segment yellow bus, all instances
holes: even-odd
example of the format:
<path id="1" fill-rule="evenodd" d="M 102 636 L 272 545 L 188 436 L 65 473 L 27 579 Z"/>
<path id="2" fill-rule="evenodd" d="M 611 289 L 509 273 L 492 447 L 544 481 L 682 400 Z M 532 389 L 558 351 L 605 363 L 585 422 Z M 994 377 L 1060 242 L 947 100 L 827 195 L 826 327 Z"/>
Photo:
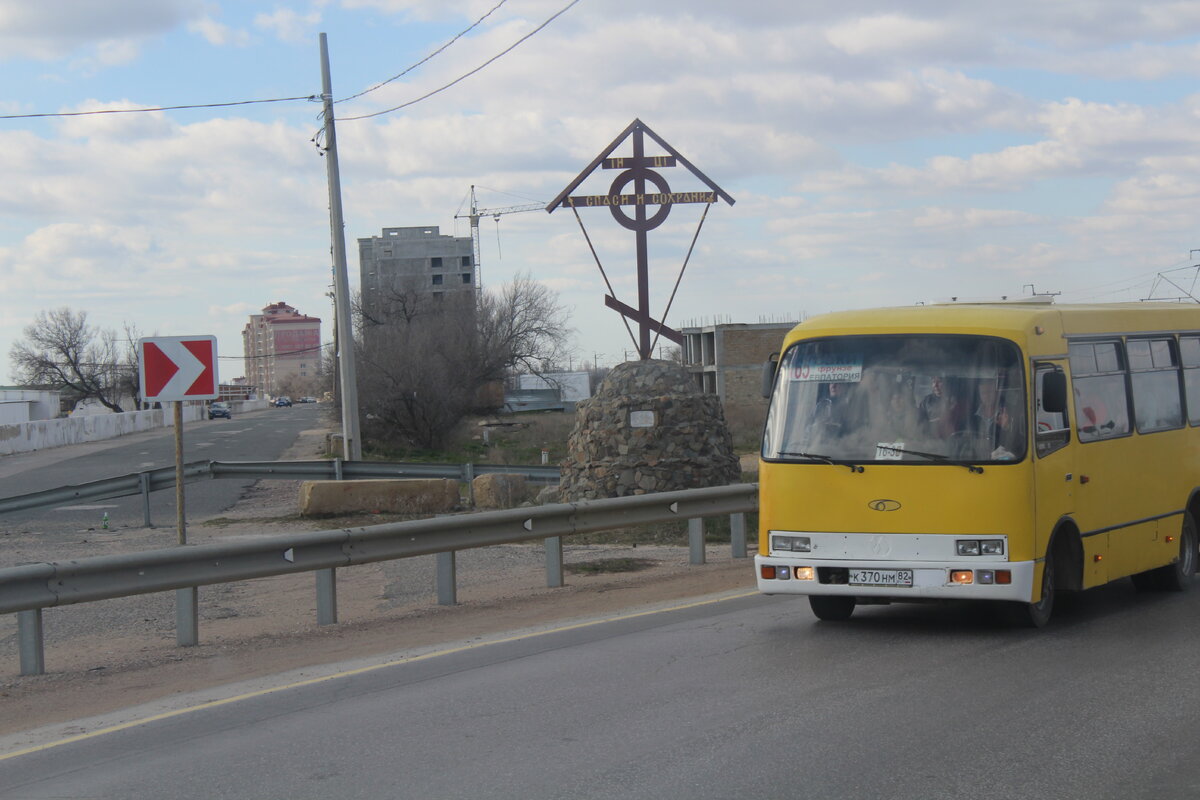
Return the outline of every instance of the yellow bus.
<path id="1" fill-rule="evenodd" d="M 847 620 L 858 605 L 908 600 L 990 600 L 1018 623 L 1040 628 L 1050 620 L 1056 592 L 1083 590 L 1130 576 L 1139 589 L 1184 590 L 1196 572 L 1200 507 L 1200 306 L 1158 303 L 1079 305 L 1023 302 L 936 305 L 835 313 L 802 322 L 786 336 L 779 357 L 765 374 L 770 403 L 761 452 L 757 587 L 765 594 L 807 594 L 814 614 L 822 620 Z"/>

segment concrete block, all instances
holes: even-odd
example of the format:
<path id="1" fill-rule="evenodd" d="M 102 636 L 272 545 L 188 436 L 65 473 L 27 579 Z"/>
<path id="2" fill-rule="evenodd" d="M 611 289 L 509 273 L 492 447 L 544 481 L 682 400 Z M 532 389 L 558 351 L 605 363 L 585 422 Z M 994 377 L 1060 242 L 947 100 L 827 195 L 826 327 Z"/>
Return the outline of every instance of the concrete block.
<path id="1" fill-rule="evenodd" d="M 513 508 L 530 499 L 530 493 L 525 475 L 497 473 L 477 476 L 472 483 L 474 500 L 476 508 Z"/>
<path id="2" fill-rule="evenodd" d="M 300 513 L 303 517 L 335 514 L 384 512 L 421 514 L 444 513 L 452 511 L 460 504 L 459 482 L 449 479 L 379 479 L 375 480 L 329 481 L 302 481 L 300 493 Z"/>

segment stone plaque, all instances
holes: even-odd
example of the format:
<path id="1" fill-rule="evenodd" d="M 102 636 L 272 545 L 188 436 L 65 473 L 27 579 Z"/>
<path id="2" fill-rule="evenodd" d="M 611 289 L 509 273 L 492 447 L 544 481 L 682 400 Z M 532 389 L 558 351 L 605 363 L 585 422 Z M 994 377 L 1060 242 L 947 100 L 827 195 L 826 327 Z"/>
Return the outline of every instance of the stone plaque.
<path id="1" fill-rule="evenodd" d="M 630 426 L 636 428 L 650 428 L 655 426 L 655 414 L 653 410 L 640 410 L 630 412 Z"/>

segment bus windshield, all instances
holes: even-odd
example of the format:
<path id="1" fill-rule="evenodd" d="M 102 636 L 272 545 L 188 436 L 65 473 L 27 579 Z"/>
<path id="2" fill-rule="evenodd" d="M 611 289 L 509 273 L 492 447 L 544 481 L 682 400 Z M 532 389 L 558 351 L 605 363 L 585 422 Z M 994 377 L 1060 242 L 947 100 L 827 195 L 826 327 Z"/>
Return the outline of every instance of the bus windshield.
<path id="1" fill-rule="evenodd" d="M 802 341 L 789 348 L 781 359 L 764 435 L 762 455 L 767 460 L 808 462 L 1005 463 L 1020 461 L 1026 456 L 1026 401 L 1020 351 L 1014 343 L 993 337 L 949 335 L 882 335 L 820 338 Z"/>

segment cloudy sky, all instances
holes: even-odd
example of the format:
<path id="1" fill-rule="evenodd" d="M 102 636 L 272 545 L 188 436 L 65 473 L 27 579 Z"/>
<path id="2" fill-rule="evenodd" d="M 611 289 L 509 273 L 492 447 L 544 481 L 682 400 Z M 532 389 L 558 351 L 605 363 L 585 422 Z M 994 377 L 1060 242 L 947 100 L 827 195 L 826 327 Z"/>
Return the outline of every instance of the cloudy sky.
<path id="1" fill-rule="evenodd" d="M 334 0 L 268 3 L 221 0 L 0 0 L 0 116 L 274 100 L 281 102 L 143 113 L 0 118 L 0 383 L 10 378 L 7 353 L 38 311 L 67 305 L 106 329 L 134 325 L 145 335 L 217 335 L 223 381 L 243 374 L 240 331 L 250 313 L 281 299 L 325 321 L 325 339 L 332 339 L 330 230 L 325 164 L 312 140 L 320 127 L 320 105 L 302 98 L 321 93 L 318 33 L 329 36 L 336 113 L 351 283 L 357 285 L 357 240 L 387 227 L 438 225 L 444 234 L 469 235 L 464 199 L 475 184 L 482 209 L 551 200 L 637 117 L 737 200 L 710 209 L 667 319 L 669 324 L 782 321 L 839 309 L 1054 292 L 1062 303 L 1177 297 L 1194 286 L 1200 205 L 1200 1 L 1010 0 L 1006 3 L 659 0 Z M 605 284 L 573 214 L 514 213 L 481 222 L 482 278 L 493 287 L 524 271 L 557 291 L 577 330 L 577 360 L 613 364 L 634 348 L 618 315 L 604 308 Z M 704 208 L 680 204 L 650 237 L 652 310 L 660 318 Z M 619 300 L 636 306 L 632 236 L 602 208 L 579 212 Z M 675 192 L 699 188 L 684 169 L 660 171 Z M 604 193 L 615 174 L 596 172 L 584 193 Z"/>

